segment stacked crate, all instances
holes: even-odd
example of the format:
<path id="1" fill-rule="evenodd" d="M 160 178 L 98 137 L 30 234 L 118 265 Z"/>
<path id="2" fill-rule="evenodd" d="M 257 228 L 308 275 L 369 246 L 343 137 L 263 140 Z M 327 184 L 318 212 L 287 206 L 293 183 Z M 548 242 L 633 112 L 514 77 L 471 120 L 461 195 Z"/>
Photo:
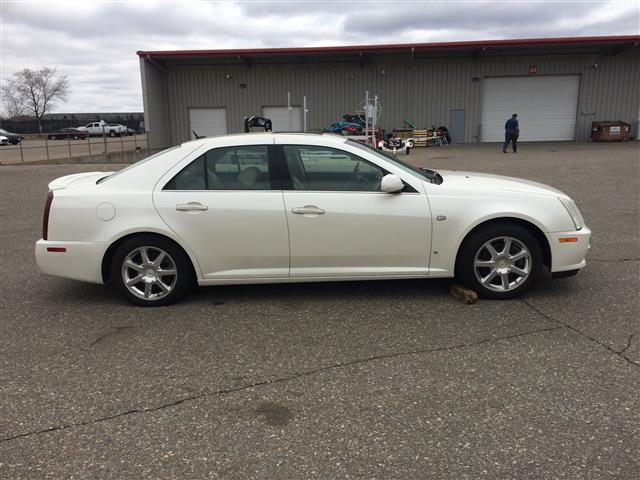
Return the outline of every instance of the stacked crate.
<path id="1" fill-rule="evenodd" d="M 414 129 L 413 132 L 414 146 L 417 147 L 425 147 L 427 146 L 428 138 L 428 131 L 425 129 Z"/>
<path id="2" fill-rule="evenodd" d="M 393 132 L 393 137 L 396 138 L 401 138 L 405 139 L 410 138 L 413 136 L 414 129 L 404 128 L 400 128 L 402 129 L 394 129 Z"/>

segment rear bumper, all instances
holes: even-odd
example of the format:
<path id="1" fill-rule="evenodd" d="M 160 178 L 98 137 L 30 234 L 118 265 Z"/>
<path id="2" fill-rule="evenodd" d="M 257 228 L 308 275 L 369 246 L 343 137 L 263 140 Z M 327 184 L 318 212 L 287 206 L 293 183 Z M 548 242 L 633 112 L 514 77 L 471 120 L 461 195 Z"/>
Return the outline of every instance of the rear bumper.
<path id="1" fill-rule="evenodd" d="M 41 239 L 36 242 L 35 249 L 36 262 L 42 272 L 52 275 L 77 280 L 101 284 L 103 284 L 101 268 L 104 246 L 104 242 L 79 242 L 57 241 L 47 241 Z M 48 251 L 52 249 L 65 249 L 65 251 Z"/>
<path id="2" fill-rule="evenodd" d="M 591 230 L 584 226 L 580 231 L 556 232 L 548 233 L 547 238 L 549 242 L 551 250 L 552 264 L 551 271 L 552 273 L 576 270 L 583 268 L 586 264 L 585 258 L 590 247 Z M 560 241 L 564 239 L 577 239 L 570 242 Z"/>

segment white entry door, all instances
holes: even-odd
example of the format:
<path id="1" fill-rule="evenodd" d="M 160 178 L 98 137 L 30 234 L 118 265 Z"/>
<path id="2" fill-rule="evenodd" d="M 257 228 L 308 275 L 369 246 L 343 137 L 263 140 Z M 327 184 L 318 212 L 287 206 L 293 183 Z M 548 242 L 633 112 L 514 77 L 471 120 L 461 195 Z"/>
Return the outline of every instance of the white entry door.
<path id="1" fill-rule="evenodd" d="M 517 113 L 520 127 L 520 141 L 573 141 L 575 137 L 575 129 L 580 76 L 576 75 L 560 75 L 556 76 L 542 76 L 485 78 L 483 85 L 483 96 L 481 122 L 481 137 L 483 142 L 503 142 L 505 133 L 504 126 L 513 113 Z"/>
<path id="2" fill-rule="evenodd" d="M 209 137 L 227 134 L 227 125 L 226 108 L 189 108 L 190 130 L 190 138 L 195 139 L 194 131 L 199 136 L 204 136 Z"/>
<path id="3" fill-rule="evenodd" d="M 303 131 L 302 107 L 297 106 L 293 106 L 291 112 L 291 123 L 290 125 L 289 109 L 285 106 L 272 106 L 268 107 L 266 105 L 263 109 L 263 116 L 270 119 L 272 122 L 274 132 Z"/>

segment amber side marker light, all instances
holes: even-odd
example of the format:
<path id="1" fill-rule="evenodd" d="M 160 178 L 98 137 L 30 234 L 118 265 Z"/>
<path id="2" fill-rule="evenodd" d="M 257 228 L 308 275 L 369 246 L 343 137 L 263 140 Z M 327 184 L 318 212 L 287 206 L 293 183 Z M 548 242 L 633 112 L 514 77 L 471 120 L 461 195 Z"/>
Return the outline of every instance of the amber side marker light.
<path id="1" fill-rule="evenodd" d="M 570 243 L 577 242 L 579 238 L 575 237 L 565 237 L 563 238 L 559 238 L 559 242 L 562 243 Z"/>
<path id="2" fill-rule="evenodd" d="M 56 252 L 63 253 L 67 251 L 65 247 L 47 247 L 47 252 Z"/>

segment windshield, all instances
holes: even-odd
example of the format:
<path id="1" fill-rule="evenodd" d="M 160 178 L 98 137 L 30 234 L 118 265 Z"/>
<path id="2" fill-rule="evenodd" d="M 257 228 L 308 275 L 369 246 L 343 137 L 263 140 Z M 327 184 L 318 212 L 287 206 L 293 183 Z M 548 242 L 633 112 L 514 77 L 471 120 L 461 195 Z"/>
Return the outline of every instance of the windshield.
<path id="1" fill-rule="evenodd" d="M 180 147 L 179 145 L 163 150 L 152 155 L 142 159 L 118 171 L 106 176 L 99 179 L 96 183 L 99 184 L 109 179 L 119 175 L 122 173 L 132 169 L 150 160 L 166 153 L 174 150 Z"/>
<path id="2" fill-rule="evenodd" d="M 346 143 L 373 154 L 388 161 L 391 161 L 394 165 L 408 173 L 418 177 L 422 180 L 427 179 L 430 183 L 441 184 L 443 179 L 441 175 L 435 171 L 421 167 L 417 167 L 406 162 L 399 160 L 397 157 L 390 153 L 378 150 L 351 139 L 348 139 Z"/>

